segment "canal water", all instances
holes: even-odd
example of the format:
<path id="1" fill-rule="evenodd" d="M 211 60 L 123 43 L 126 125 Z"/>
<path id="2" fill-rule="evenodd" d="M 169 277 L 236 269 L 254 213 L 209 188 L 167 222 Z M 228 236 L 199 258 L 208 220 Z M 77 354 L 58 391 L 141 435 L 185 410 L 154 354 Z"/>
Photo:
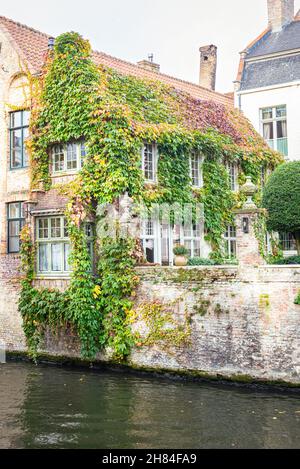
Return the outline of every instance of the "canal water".
<path id="1" fill-rule="evenodd" d="M 175 381 L 122 373 L 59 368 L 41 365 L 37 367 L 31 364 L 10 362 L 0 366 L 0 448 L 82 448 L 115 449 L 120 448 L 151 449 L 254 448 L 300 448 L 300 394 L 265 391 L 251 388 L 205 384 L 198 382 Z"/>

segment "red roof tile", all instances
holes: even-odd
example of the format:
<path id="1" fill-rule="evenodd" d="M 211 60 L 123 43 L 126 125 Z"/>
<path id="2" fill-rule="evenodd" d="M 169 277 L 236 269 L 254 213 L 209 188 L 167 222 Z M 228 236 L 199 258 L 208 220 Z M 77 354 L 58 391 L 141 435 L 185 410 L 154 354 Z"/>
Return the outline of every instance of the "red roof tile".
<path id="1" fill-rule="evenodd" d="M 112 68 L 125 75 L 132 75 L 141 78 L 146 78 L 152 80 L 158 80 L 177 89 L 185 92 L 196 98 L 204 100 L 212 100 L 220 104 L 233 106 L 233 102 L 232 97 L 227 95 L 212 91 L 193 83 L 186 81 L 161 73 L 143 69 L 139 66 L 123 60 L 113 57 L 102 52 L 93 51 L 93 59 L 96 64 L 107 66 Z M 10 41 L 20 56 L 26 63 L 32 73 L 36 73 L 41 70 L 47 50 L 49 36 L 39 31 L 11 20 L 0 15 L 0 26 L 3 31 L 8 37 Z"/>

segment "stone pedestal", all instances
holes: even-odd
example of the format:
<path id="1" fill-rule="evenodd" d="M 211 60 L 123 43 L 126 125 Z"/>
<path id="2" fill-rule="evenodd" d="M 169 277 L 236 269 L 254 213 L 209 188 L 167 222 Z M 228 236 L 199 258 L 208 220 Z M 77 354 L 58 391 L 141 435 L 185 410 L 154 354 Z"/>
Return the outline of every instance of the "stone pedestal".
<path id="1" fill-rule="evenodd" d="M 244 208 L 236 212 L 236 225 L 237 247 L 237 256 L 240 265 L 262 265 L 266 263 L 260 252 L 260 248 L 259 241 L 257 237 L 257 229 L 254 228 L 258 226 L 259 216 L 265 213 L 264 209 L 252 208 Z"/>

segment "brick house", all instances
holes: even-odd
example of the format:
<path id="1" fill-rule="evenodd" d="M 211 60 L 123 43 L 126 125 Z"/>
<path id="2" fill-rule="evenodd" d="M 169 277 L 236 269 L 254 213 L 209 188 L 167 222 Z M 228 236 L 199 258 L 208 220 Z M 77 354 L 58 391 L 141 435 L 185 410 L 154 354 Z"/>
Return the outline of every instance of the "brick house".
<path id="1" fill-rule="evenodd" d="M 238 74 L 235 84 L 235 104 L 249 119 L 255 128 L 264 138 L 271 148 L 281 152 L 287 160 L 300 160 L 300 136 L 299 125 L 300 113 L 299 108 L 300 90 L 299 86 L 300 80 L 300 11 L 295 16 L 294 0 L 267 0 L 268 12 L 268 27 L 241 52 L 241 56 Z M 288 255 L 296 253 L 295 241 L 290 233 L 280 233 L 283 251 Z"/>
<path id="2" fill-rule="evenodd" d="M 32 104 L 28 75 L 39 76 L 49 50 L 53 48 L 54 39 L 47 35 L 3 17 L 0 17 L 0 30 L 1 62 L 0 77 L 1 107 L 0 126 L 1 144 L 0 207 L 0 246 L 2 278 L 17 276 L 18 255 L 20 246 L 19 233 L 27 217 L 33 222 L 35 237 L 39 242 L 37 270 L 46 285 L 61 287 L 69 275 L 68 255 L 70 247 L 64 226 L 64 214 L 66 199 L 53 188 L 48 191 L 31 190 L 29 161 L 24 142 L 28 134 L 29 118 L 29 110 Z M 93 52 L 92 59 L 98 65 L 103 65 L 111 68 L 122 74 L 159 81 L 173 87 L 180 92 L 185 93 L 198 103 L 202 101 L 207 103 L 207 107 L 218 106 L 223 109 L 233 109 L 232 96 L 215 92 L 216 56 L 216 47 L 211 46 L 200 48 L 201 59 L 200 86 L 160 73 L 159 66 L 150 60 L 142 61 L 135 65 L 99 52 Z M 161 233 L 165 228 L 160 226 L 141 234 L 141 239 L 148 262 L 169 265 L 173 263 L 172 248 L 175 235 L 188 248 L 191 257 L 208 257 L 210 248 L 200 230 L 194 229 L 187 236 L 182 232 L 175 234 L 168 228 L 167 242 L 161 243 Z M 53 184 L 71 181 L 80 169 L 86 152 L 84 141 L 65 145 L 54 145 L 51 151 L 51 178 Z M 154 144 L 146 143 L 143 153 L 142 165 L 146 182 L 155 183 L 155 170 L 158 155 Z M 191 161 L 191 178 L 194 186 L 202 188 L 201 163 L 199 157 L 195 156 Z M 236 236 L 234 227 L 230 226 L 225 236 L 229 255 L 236 256 Z M 231 162 L 228 166 L 229 179 L 232 191 L 238 191 L 238 167 Z M 88 224 L 86 229 L 89 234 L 91 229 Z M 53 238 L 48 233 L 53 233 Z"/>

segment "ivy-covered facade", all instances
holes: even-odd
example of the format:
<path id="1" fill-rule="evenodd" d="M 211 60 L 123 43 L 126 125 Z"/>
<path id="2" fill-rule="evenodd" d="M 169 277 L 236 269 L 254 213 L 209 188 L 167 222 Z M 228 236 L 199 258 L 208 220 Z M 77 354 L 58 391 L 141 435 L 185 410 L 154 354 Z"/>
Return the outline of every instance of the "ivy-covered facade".
<path id="1" fill-rule="evenodd" d="M 213 101 L 200 100 L 161 82 L 124 75 L 111 68 L 95 64 L 89 43 L 76 33 L 66 33 L 56 39 L 54 49 L 48 51 L 42 73 L 36 76 L 26 72 L 30 90 L 30 110 L 29 133 L 21 158 L 28 154 L 30 169 L 30 196 L 24 205 L 24 214 L 20 223 L 21 254 L 23 277 L 19 307 L 30 352 L 35 357 L 45 328 L 72 327 L 80 338 L 83 356 L 92 360 L 101 348 L 110 347 L 117 359 L 124 359 L 139 339 L 131 331 L 135 293 L 139 280 L 134 266 L 147 263 L 173 265 L 173 245 L 185 244 L 191 258 L 207 257 L 221 263 L 234 256 L 234 211 L 243 201 L 238 189 L 248 174 L 260 187 L 264 182 L 264 176 L 281 161 L 280 155 L 272 151 L 237 110 Z M 107 206 L 118 212 L 127 204 L 149 209 L 148 217 L 141 222 L 136 222 L 137 230 L 133 236 L 130 230 L 125 235 L 120 221 L 114 221 L 114 236 L 100 234 Z M 204 206 L 204 220 L 197 221 L 192 218 L 189 227 L 173 219 L 165 223 L 159 210 L 156 219 L 151 214 L 151 207 L 190 207 L 193 214 L 199 205 Z M 69 278 L 68 287 L 65 291 L 39 287 L 40 279 Z M 139 212 L 132 217 L 137 220 Z"/>

